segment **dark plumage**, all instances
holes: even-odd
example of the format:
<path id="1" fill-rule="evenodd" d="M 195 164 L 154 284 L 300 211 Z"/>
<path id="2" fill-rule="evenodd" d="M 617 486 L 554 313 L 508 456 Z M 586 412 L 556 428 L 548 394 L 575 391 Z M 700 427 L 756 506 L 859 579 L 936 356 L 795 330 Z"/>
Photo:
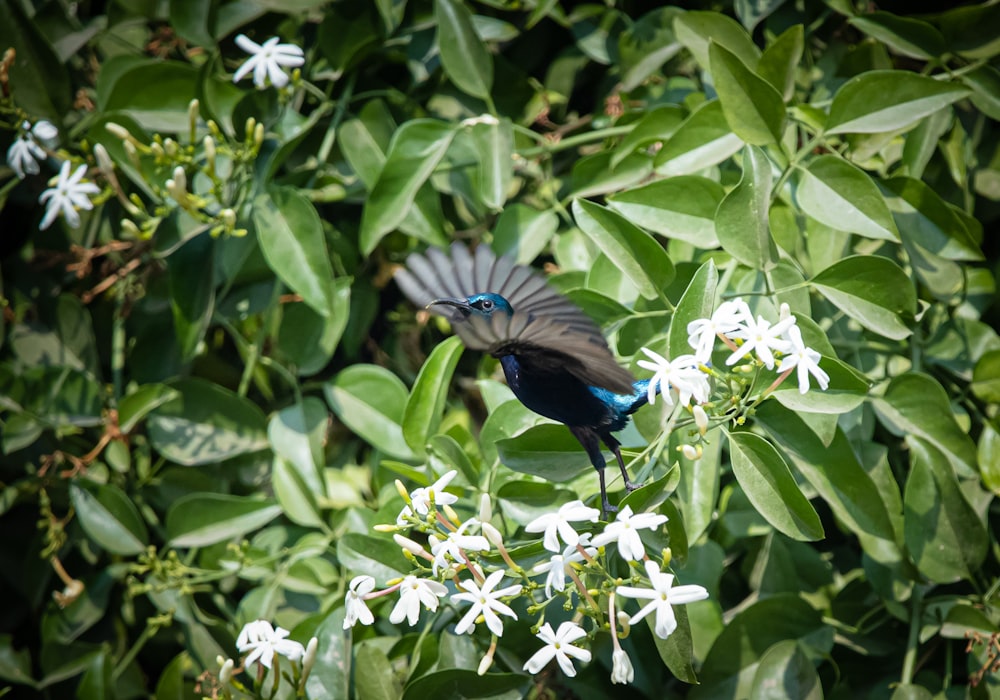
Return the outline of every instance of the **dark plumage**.
<path id="1" fill-rule="evenodd" d="M 648 380 L 638 381 L 615 361 L 598 326 L 574 304 L 551 288 L 540 274 L 505 257 L 498 257 L 483 244 L 472 255 L 465 246 L 456 243 L 452 245 L 450 257 L 438 249 L 408 256 L 406 268 L 397 271 L 395 277 L 400 288 L 417 305 L 447 318 L 467 347 L 487 352 L 499 359 L 509 386 L 517 398 L 532 411 L 566 424 L 585 449 L 600 477 L 602 508 L 605 513 L 614 510 L 607 499 L 604 472 L 606 462 L 598 442 L 603 441 L 616 456 L 628 492 L 637 488 L 628 478 L 618 442 L 611 433 L 625 428 L 629 415 L 647 402 Z"/>

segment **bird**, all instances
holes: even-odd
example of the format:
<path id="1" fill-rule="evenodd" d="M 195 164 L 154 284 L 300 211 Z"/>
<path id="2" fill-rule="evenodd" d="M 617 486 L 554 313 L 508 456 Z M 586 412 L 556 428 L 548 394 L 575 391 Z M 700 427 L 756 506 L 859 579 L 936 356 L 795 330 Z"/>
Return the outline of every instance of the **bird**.
<path id="1" fill-rule="evenodd" d="M 394 275 L 398 286 L 415 305 L 447 319 L 466 347 L 487 352 L 499 360 L 507 382 L 515 397 L 530 410 L 566 425 L 584 449 L 599 476 L 603 517 L 618 510 L 608 500 L 605 476 L 606 463 L 600 441 L 615 455 L 627 493 L 639 488 L 629 478 L 620 449 L 621 444 L 612 434 L 626 427 L 630 415 L 647 403 L 649 380 L 637 380 L 615 360 L 598 325 L 575 304 L 550 286 L 542 274 L 505 256 L 497 256 L 486 244 L 479 244 L 472 253 L 464 244 L 455 242 L 448 253 L 433 247 L 422 253 L 411 253 Z"/>

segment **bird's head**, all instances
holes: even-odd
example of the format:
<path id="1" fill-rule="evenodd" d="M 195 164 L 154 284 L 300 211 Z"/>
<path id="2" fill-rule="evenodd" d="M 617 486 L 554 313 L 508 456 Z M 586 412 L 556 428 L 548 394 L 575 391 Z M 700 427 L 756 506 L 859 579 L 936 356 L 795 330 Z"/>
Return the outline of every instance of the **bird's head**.
<path id="1" fill-rule="evenodd" d="M 508 316 L 513 315 L 513 309 L 510 304 L 503 296 L 493 293 L 479 293 L 463 299 L 461 298 L 446 297 L 435 299 L 428 304 L 428 306 L 439 305 L 446 305 L 456 309 L 466 318 L 475 315 L 489 318 L 497 313 Z"/>

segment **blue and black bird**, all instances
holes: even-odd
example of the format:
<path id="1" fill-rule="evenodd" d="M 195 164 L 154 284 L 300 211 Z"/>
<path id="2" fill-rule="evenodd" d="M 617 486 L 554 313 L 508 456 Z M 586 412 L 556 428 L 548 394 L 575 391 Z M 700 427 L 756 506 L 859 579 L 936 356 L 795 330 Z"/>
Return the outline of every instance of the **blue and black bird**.
<path id="1" fill-rule="evenodd" d="M 498 257 L 485 245 L 478 246 L 473 254 L 462 244 L 454 243 L 450 255 L 438 249 L 430 249 L 424 254 L 411 254 L 394 276 L 399 286 L 412 302 L 448 319 L 467 347 L 488 352 L 499 360 L 511 390 L 526 407 L 546 417 L 564 423 L 583 446 L 600 478 L 602 509 L 605 514 L 616 509 L 608 502 L 604 470 L 606 463 L 599 442 L 603 441 L 616 457 L 628 493 L 637 488 L 628 477 L 620 449 L 620 442 L 611 434 L 626 427 L 628 416 L 646 403 L 649 380 L 635 381 L 630 372 L 618 365 L 597 325 L 577 306 L 549 286 L 542 275 L 505 257 Z"/>

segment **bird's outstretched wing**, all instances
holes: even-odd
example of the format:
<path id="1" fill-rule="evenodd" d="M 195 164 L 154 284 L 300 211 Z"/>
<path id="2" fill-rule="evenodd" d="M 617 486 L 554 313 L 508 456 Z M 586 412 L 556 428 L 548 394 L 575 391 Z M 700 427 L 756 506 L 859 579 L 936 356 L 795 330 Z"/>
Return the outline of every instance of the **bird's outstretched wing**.
<path id="1" fill-rule="evenodd" d="M 480 245 L 473 255 L 463 244 L 455 243 L 448 254 L 438 249 L 430 249 L 424 254 L 410 254 L 404 268 L 395 273 L 396 282 L 415 305 L 425 307 L 433 300 L 444 297 L 464 299 L 480 293 L 493 293 L 504 297 L 513 309 L 513 315 L 498 313 L 489 316 L 473 315 L 466 317 L 455 306 L 435 305 L 430 310 L 449 319 L 466 346 L 498 355 L 515 353 L 523 356 L 537 366 L 547 366 L 568 371 L 587 384 L 606 388 L 617 393 L 631 393 L 633 376 L 617 364 L 598 326 L 573 303 L 550 287 L 539 273 L 504 256 L 498 258 L 486 245 Z"/>

